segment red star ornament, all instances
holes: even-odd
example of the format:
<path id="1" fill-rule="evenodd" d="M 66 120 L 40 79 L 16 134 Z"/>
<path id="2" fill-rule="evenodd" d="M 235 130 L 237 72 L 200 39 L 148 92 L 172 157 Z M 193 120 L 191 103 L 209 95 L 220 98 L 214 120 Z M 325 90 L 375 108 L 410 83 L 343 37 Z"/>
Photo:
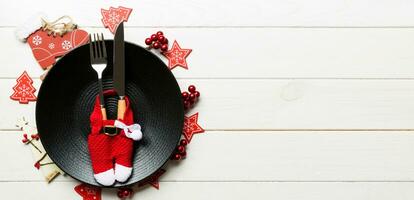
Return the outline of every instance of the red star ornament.
<path id="1" fill-rule="evenodd" d="M 120 6 L 118 8 L 110 7 L 109 10 L 101 9 L 101 13 L 103 17 L 101 20 L 105 27 L 106 27 L 111 31 L 109 32 L 115 33 L 117 26 L 123 21 L 128 21 L 129 15 L 131 14 L 132 10 L 132 8 L 128 8 Z"/>
<path id="2" fill-rule="evenodd" d="M 139 187 L 143 186 L 147 184 L 151 184 L 150 185 L 158 190 L 159 188 L 159 178 L 167 171 L 163 169 L 159 169 L 161 170 L 156 171 L 153 175 L 146 180 L 145 180 L 141 183 L 139 183 Z"/>
<path id="3" fill-rule="evenodd" d="M 169 60 L 168 67 L 171 70 L 178 66 L 185 68 L 183 69 L 188 69 L 188 65 L 187 64 L 186 59 L 188 56 L 192 51 L 192 49 L 182 49 L 177 42 L 178 41 L 174 41 L 172 48 L 166 52 L 161 53 Z"/>
<path id="4" fill-rule="evenodd" d="M 198 113 L 195 113 L 189 117 L 185 116 L 184 121 L 184 123 L 183 134 L 186 140 L 190 143 L 193 136 L 195 134 L 204 132 L 204 129 L 197 123 L 198 119 Z"/>
<path id="5" fill-rule="evenodd" d="M 25 70 L 22 75 L 17 79 L 17 84 L 13 87 L 14 93 L 9 97 L 13 100 L 19 101 L 19 103 L 24 104 L 28 104 L 29 101 L 36 101 L 37 97 L 34 94 L 36 90 L 33 85 L 33 81 L 27 73 Z"/>
<path id="6" fill-rule="evenodd" d="M 92 186 L 83 183 L 81 184 L 76 186 L 74 189 L 79 195 L 83 197 L 83 200 L 101 200 L 101 188 Z"/>

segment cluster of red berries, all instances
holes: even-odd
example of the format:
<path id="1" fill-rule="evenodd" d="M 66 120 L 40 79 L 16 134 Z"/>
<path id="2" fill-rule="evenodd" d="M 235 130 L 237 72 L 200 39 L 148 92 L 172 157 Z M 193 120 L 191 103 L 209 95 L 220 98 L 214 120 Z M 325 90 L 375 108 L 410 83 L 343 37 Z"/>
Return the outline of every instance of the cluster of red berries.
<path id="1" fill-rule="evenodd" d="M 133 191 L 132 190 L 131 188 L 120 188 L 118 191 L 117 196 L 122 199 L 124 199 L 131 196 Z"/>
<path id="2" fill-rule="evenodd" d="M 22 142 L 26 144 L 29 143 L 31 143 L 31 141 L 32 140 L 39 140 L 39 138 L 40 138 L 38 134 L 33 134 L 31 135 L 31 140 L 30 140 L 29 141 L 28 136 L 27 134 L 23 134 L 23 137 Z"/>
<path id="3" fill-rule="evenodd" d="M 173 160 L 179 160 L 183 159 L 187 156 L 186 147 L 188 144 L 187 140 L 183 139 L 180 142 L 180 143 L 176 148 L 174 153 L 172 157 Z"/>
<path id="4" fill-rule="evenodd" d="M 152 34 L 150 38 L 146 38 L 145 40 L 145 44 L 150 46 L 151 47 L 155 49 L 161 49 L 163 52 L 168 50 L 168 39 L 164 36 L 162 31 L 158 31 L 156 34 Z"/>
<path id="5" fill-rule="evenodd" d="M 196 102 L 199 98 L 200 96 L 200 92 L 195 89 L 197 88 L 193 85 L 190 85 L 188 88 L 188 92 L 186 91 L 182 92 L 182 96 L 184 108 L 186 110 L 192 107 Z"/>

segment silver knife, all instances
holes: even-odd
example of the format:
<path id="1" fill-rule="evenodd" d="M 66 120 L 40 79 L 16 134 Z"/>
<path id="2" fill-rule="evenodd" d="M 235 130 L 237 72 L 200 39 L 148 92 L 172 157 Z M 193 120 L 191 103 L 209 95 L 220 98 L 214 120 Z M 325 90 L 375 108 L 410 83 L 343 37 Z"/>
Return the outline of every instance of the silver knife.
<path id="1" fill-rule="evenodd" d="M 123 22 L 121 22 L 118 26 L 115 34 L 114 41 L 114 59 L 113 57 L 114 63 L 113 75 L 114 83 L 114 87 L 119 97 L 118 103 L 118 107 L 117 118 L 119 119 L 123 119 L 126 107 L 125 98 L 124 100 L 125 94 L 125 57 L 124 50 L 125 52 L 124 45 L 124 31 Z"/>

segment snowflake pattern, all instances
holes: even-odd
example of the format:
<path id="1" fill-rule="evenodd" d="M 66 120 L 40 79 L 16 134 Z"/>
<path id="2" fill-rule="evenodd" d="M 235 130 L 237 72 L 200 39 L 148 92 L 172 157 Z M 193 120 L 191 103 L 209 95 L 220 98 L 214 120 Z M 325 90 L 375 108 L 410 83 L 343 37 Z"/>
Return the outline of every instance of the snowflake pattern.
<path id="1" fill-rule="evenodd" d="M 55 46 L 54 43 L 50 43 L 48 46 L 49 49 L 54 49 Z"/>
<path id="2" fill-rule="evenodd" d="M 108 21 L 113 24 L 117 23 L 122 20 L 120 15 L 115 11 L 117 10 L 112 10 L 114 11 L 110 11 L 109 16 Z"/>
<path id="3" fill-rule="evenodd" d="M 72 45 L 70 41 L 66 40 L 64 41 L 63 41 L 61 45 L 62 45 L 62 49 L 67 50 L 71 49 L 72 47 Z"/>
<path id="4" fill-rule="evenodd" d="M 39 36 L 37 35 L 33 37 L 32 42 L 34 44 L 37 46 L 41 44 L 42 42 L 42 38 Z"/>

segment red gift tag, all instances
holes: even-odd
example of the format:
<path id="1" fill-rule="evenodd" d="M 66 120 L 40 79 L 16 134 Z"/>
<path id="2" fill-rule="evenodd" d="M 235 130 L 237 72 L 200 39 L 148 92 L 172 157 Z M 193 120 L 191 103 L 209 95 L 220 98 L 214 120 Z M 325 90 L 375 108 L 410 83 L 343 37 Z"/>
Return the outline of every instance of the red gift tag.
<path id="1" fill-rule="evenodd" d="M 83 183 L 81 184 L 76 186 L 74 189 L 79 195 L 83 197 L 83 200 L 101 200 L 101 188 L 92 186 Z"/>
<path id="2" fill-rule="evenodd" d="M 184 69 L 188 69 L 188 66 L 186 60 L 187 56 L 191 53 L 192 49 L 183 49 L 178 45 L 177 41 L 174 41 L 172 48 L 166 52 L 161 53 L 167 58 L 169 62 L 168 64 L 168 68 L 171 70 L 178 66 L 180 66 L 184 68 Z"/>
<path id="3" fill-rule="evenodd" d="M 115 33 L 115 31 L 118 25 L 123 21 L 128 21 L 129 16 L 133 9 L 120 6 L 118 8 L 110 7 L 109 10 L 101 9 L 101 13 L 103 17 L 101 20 L 105 27 L 106 27 L 111 31 L 109 32 Z"/>
<path id="4" fill-rule="evenodd" d="M 46 69 L 48 67 L 54 64 L 56 60 L 56 58 L 62 56 L 73 49 L 79 46 L 88 42 L 89 41 L 87 32 L 83 30 L 77 29 L 73 31 L 67 33 L 62 36 L 56 36 L 50 35 L 45 31 L 39 29 L 28 37 L 27 41 L 32 49 L 33 54 L 35 58 L 42 68 Z"/>
<path id="5" fill-rule="evenodd" d="M 33 81 L 27 73 L 25 70 L 22 75 L 16 80 L 17 82 L 17 84 L 13 87 L 14 93 L 9 97 L 13 100 L 20 101 L 18 102 L 22 104 L 26 104 L 30 101 L 36 101 L 36 97 L 34 93 L 35 93 L 36 90 L 32 84 L 33 84 Z"/>

